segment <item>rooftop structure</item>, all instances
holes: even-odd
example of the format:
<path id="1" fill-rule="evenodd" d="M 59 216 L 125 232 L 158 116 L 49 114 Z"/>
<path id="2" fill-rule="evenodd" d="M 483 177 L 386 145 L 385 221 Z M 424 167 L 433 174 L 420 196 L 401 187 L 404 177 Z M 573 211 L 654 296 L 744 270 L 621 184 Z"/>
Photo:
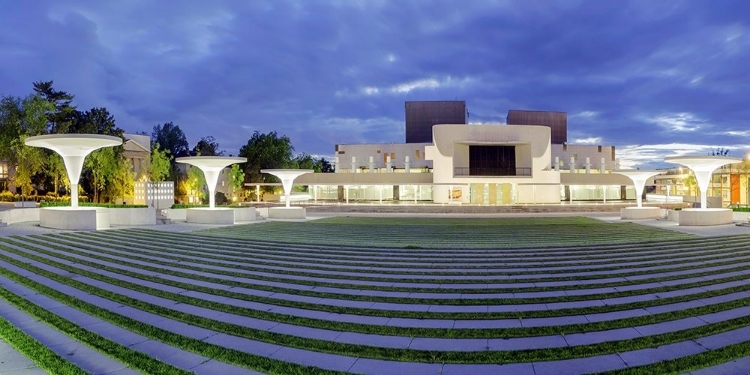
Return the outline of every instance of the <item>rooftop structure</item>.
<path id="1" fill-rule="evenodd" d="M 437 124 L 466 124 L 466 101 L 405 101 L 405 143 L 428 143 L 432 141 L 432 127 Z"/>

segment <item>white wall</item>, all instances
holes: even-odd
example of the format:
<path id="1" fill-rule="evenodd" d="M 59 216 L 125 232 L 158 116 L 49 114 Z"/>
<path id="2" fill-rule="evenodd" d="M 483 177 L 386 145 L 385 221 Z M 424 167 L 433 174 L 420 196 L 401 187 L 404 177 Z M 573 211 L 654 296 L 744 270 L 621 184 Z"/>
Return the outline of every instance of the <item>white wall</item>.
<path id="1" fill-rule="evenodd" d="M 385 155 L 392 155 L 391 164 L 393 168 L 404 168 L 405 158 L 408 155 L 410 159 L 410 165 L 412 169 L 432 168 L 432 161 L 425 159 L 425 148 L 430 143 L 403 143 L 401 144 L 346 144 L 336 145 L 336 155 L 339 160 L 339 172 L 343 169 L 347 171 L 351 171 L 352 161 L 352 156 L 356 157 L 356 168 L 369 169 L 369 156 L 373 157 L 374 168 L 385 168 Z"/>

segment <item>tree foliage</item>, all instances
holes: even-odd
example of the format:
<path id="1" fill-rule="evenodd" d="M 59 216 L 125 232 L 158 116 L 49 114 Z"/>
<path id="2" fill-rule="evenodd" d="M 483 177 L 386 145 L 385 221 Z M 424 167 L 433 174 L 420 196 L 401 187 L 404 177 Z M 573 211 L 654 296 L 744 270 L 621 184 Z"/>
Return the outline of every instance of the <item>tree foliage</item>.
<path id="1" fill-rule="evenodd" d="M 286 136 L 279 137 L 275 131 L 267 134 L 261 134 L 256 130 L 252 136 L 245 145 L 240 148 L 239 156 L 249 159 L 244 165 L 244 170 L 247 182 L 279 182 L 275 176 L 261 174 L 260 169 L 275 169 L 286 168 L 292 165 L 292 153 L 294 149 L 289 138 Z"/>
<path id="2" fill-rule="evenodd" d="M 109 112 L 106 108 L 92 108 L 91 110 L 82 112 L 77 111 L 71 126 L 67 130 L 68 133 L 98 134 L 122 137 L 124 132 L 121 128 L 117 127 L 114 117 Z"/>
<path id="3" fill-rule="evenodd" d="M 148 160 L 148 169 L 150 182 L 159 182 L 164 181 L 170 175 L 171 165 L 171 160 L 168 150 L 162 150 L 157 143 L 151 150 L 151 154 Z"/>
<path id="4" fill-rule="evenodd" d="M 196 155 L 205 156 L 223 156 L 225 153 L 225 151 L 219 149 L 220 146 L 213 136 L 209 136 L 205 137 L 202 137 L 200 141 L 196 145 L 193 149 L 193 151 Z"/>
<path id="5" fill-rule="evenodd" d="M 152 147 L 159 147 L 164 150 L 169 150 L 171 156 L 175 158 L 178 157 L 188 156 L 189 152 L 189 146 L 185 135 L 178 125 L 176 125 L 171 122 L 168 122 L 161 125 L 154 126 L 151 136 Z"/>
<path id="6" fill-rule="evenodd" d="M 88 180 L 93 192 L 93 202 L 101 202 L 101 194 L 107 186 L 107 184 L 113 180 L 118 168 L 118 159 L 114 156 L 115 152 L 113 148 L 108 147 L 97 150 L 93 152 L 86 157 L 84 165 L 87 170 Z"/>
<path id="7" fill-rule="evenodd" d="M 206 202 L 208 199 L 208 192 L 205 187 L 206 183 L 205 177 L 203 173 L 199 168 L 192 166 L 188 166 L 187 173 L 187 178 L 183 181 L 185 192 L 188 195 L 199 196 L 202 202 Z"/>
<path id="8" fill-rule="evenodd" d="M 241 194 L 244 183 L 245 178 L 245 174 L 242 170 L 239 164 L 233 164 L 230 169 L 229 174 L 229 184 L 232 189 L 232 193 L 235 198 L 240 198 Z"/>
<path id="9" fill-rule="evenodd" d="M 47 132 L 51 134 L 62 133 L 67 133 L 77 116 L 77 112 L 76 107 L 70 105 L 75 96 L 64 91 L 58 91 L 53 88 L 53 80 L 48 81 L 33 82 L 33 89 L 36 94 L 53 106 L 47 114 L 48 122 Z"/>
<path id="10" fill-rule="evenodd" d="M 317 158 L 305 153 L 298 154 L 293 160 L 290 167 L 300 169 L 309 169 L 314 170 L 315 173 L 332 173 L 333 169 L 332 165 L 324 158 Z"/>

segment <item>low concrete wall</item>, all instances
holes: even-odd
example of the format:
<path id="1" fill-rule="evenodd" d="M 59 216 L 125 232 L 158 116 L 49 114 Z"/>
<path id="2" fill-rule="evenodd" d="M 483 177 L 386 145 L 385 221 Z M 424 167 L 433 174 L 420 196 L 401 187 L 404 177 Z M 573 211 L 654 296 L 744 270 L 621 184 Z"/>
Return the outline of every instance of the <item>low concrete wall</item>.
<path id="1" fill-rule="evenodd" d="M 0 212 L 0 222 L 1 222 L 7 225 L 10 225 L 23 222 L 36 222 L 40 220 L 39 211 L 41 210 L 38 208 L 25 208 L 23 209 L 12 209 Z"/>
<path id="2" fill-rule="evenodd" d="M 152 206 L 147 208 L 109 208 L 109 219 L 111 225 L 156 225 L 156 210 Z"/>
<path id="3" fill-rule="evenodd" d="M 165 216 L 169 219 L 173 221 L 186 221 L 187 219 L 187 209 L 173 209 L 169 208 L 171 209 L 165 209 L 162 211 Z"/>
<path id="4" fill-rule="evenodd" d="M 37 207 L 37 205 L 35 201 L 16 201 L 18 202 L 14 202 L 14 207 L 19 208 L 33 208 Z"/>
<path id="5" fill-rule="evenodd" d="M 729 224 L 732 223 L 733 213 L 731 209 L 720 209 L 689 209 L 681 210 L 679 216 L 679 225 L 684 226 L 705 226 Z"/>
<path id="6" fill-rule="evenodd" d="M 186 221 L 189 223 L 208 224 L 229 225 L 233 225 L 235 221 L 235 209 L 227 208 L 219 208 L 215 209 L 203 208 L 188 208 L 186 215 Z"/>
<path id="7" fill-rule="evenodd" d="M 106 229 L 110 227 L 109 216 L 109 209 L 105 208 L 95 208 L 91 207 L 72 209 L 68 207 L 49 207 L 40 209 L 40 226 L 54 229 L 77 230 L 89 230 Z"/>
<path id="8" fill-rule="evenodd" d="M 746 222 L 750 220 L 750 212 L 733 212 L 733 221 L 735 221 Z"/>
<path id="9" fill-rule="evenodd" d="M 656 219 L 660 217 L 661 213 L 661 209 L 658 207 L 629 207 L 621 209 L 621 220 L 635 220 L 652 219 Z"/>
<path id="10" fill-rule="evenodd" d="M 271 219 L 292 219 L 297 220 L 302 219 L 302 220 L 306 219 L 306 209 L 303 207 L 292 207 L 288 208 L 284 207 L 269 207 L 268 210 L 268 217 Z"/>
<path id="11" fill-rule="evenodd" d="M 231 208 L 234 212 L 234 222 L 254 221 L 257 217 L 255 207 L 247 207 L 245 208 Z"/>

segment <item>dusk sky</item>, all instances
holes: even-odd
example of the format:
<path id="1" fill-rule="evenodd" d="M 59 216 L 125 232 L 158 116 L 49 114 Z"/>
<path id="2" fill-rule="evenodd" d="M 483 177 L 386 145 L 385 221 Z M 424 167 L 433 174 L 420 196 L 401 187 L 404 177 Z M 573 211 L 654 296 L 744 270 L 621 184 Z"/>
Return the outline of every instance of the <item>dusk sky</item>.
<path id="1" fill-rule="evenodd" d="M 191 147 L 203 136 L 213 135 L 228 154 L 236 154 L 256 130 L 290 136 L 296 152 L 331 157 L 335 144 L 404 142 L 404 100 L 466 100 L 470 123 L 504 123 L 508 109 L 556 110 L 568 112 L 568 142 L 615 145 L 624 166 L 655 167 L 665 155 L 709 153 L 718 148 L 729 148 L 731 156 L 742 157 L 750 148 L 750 1 L 499 0 L 495 1 L 348 0 L 324 1 L 89 0 L 0 0 L 0 95 L 24 96 L 32 92 L 32 81 L 54 80 L 56 89 L 73 93 L 79 110 L 106 106 L 126 132 L 150 131 L 155 124 L 171 121 L 183 128 Z"/>

